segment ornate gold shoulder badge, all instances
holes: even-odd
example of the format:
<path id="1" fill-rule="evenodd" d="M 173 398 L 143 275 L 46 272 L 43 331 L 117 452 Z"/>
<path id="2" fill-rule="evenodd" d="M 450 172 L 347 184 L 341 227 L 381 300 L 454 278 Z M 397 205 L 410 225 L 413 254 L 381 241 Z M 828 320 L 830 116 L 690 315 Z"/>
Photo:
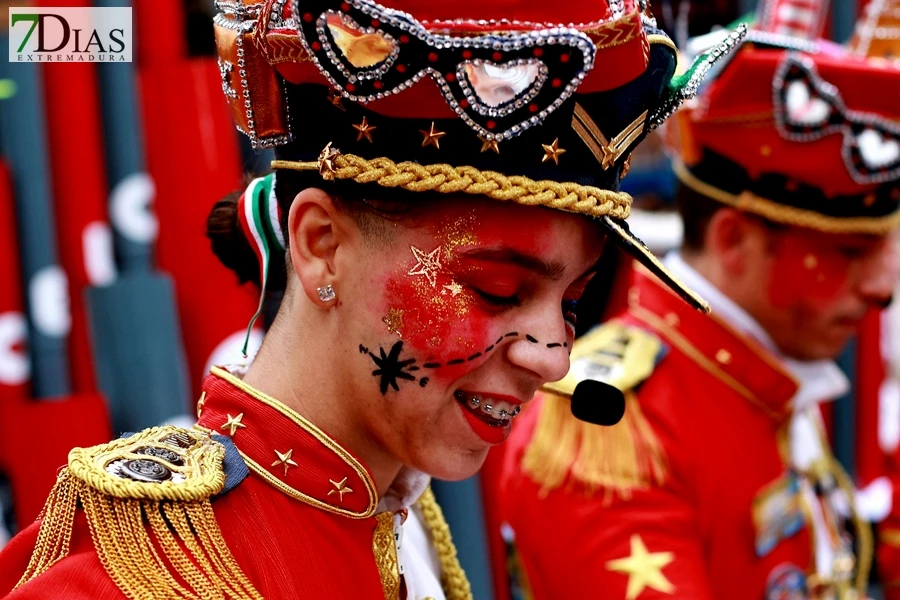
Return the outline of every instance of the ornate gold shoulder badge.
<path id="1" fill-rule="evenodd" d="M 262 599 L 240 569 L 227 547 L 215 520 L 210 499 L 225 486 L 224 456 L 225 448 L 206 434 L 171 426 L 149 428 L 129 437 L 89 448 L 76 448 L 70 452 L 68 466 L 62 470 L 41 514 L 41 527 L 33 556 L 17 587 L 38 576 L 68 554 L 76 510 L 79 504 L 83 507 L 99 559 L 114 582 L 127 597 L 180 598 L 206 597 L 227 590 L 227 598 Z M 188 582 L 186 589 L 179 582 Z"/>

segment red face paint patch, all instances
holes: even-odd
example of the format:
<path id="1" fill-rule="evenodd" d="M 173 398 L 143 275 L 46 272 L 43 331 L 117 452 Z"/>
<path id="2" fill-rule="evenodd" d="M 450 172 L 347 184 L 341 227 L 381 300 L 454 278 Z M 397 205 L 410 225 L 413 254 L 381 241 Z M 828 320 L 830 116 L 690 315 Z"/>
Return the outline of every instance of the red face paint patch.
<path id="1" fill-rule="evenodd" d="M 845 288 L 851 261 L 841 254 L 837 248 L 806 236 L 792 232 L 781 237 L 775 250 L 775 263 L 769 289 L 770 300 L 775 308 L 787 308 L 800 303 L 813 303 L 824 307 L 835 301 Z"/>
<path id="2" fill-rule="evenodd" d="M 502 217 L 466 209 L 447 214 L 427 227 L 433 232 L 432 243 L 410 246 L 408 255 L 398 260 L 398 268 L 385 280 L 386 302 L 382 318 L 388 331 L 406 342 L 406 350 L 418 358 L 418 365 L 442 379 L 455 379 L 473 369 L 501 344 L 508 333 L 524 337 L 527 332 L 508 331 L 508 321 L 500 318 L 506 307 L 493 304 L 488 297 L 509 297 L 519 292 L 530 273 L 503 258 L 508 254 L 540 256 L 548 244 L 553 243 L 551 225 L 537 226 L 534 217 L 520 224 L 505 211 Z M 547 340 L 559 344 L 565 340 Z"/>

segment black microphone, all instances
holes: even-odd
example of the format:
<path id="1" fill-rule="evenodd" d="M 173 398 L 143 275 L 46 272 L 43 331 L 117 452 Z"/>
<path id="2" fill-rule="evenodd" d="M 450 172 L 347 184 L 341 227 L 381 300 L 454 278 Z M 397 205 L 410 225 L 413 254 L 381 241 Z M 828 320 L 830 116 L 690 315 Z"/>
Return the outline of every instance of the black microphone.
<path id="1" fill-rule="evenodd" d="M 623 392 L 614 386 L 595 380 L 583 380 L 576 385 L 571 397 L 571 410 L 573 415 L 580 420 L 597 425 L 610 426 L 617 424 L 624 417 L 625 407 L 625 398 Z"/>

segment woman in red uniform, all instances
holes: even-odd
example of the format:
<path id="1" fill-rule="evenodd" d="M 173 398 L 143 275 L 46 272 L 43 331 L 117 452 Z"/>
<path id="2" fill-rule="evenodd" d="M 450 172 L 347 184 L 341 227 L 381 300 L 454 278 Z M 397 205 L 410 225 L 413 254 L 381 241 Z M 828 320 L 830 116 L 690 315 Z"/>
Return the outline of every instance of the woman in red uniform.
<path id="1" fill-rule="evenodd" d="M 395 2 L 390 9 L 366 0 L 252 1 L 222 5 L 216 28 L 222 86 L 240 127 L 256 146 L 276 147 L 275 172 L 252 182 L 237 202 L 221 202 L 210 217 L 209 232 L 216 254 L 242 278 L 258 281 L 267 295 L 285 293 L 261 350 L 249 368 L 214 368 L 205 383 L 193 429 L 155 428 L 94 448 L 73 451 L 39 523 L 20 535 L 2 555 L 1 583 L 9 598 L 467 598 L 471 595 L 439 510 L 427 488 L 430 476 L 459 480 L 476 472 L 490 447 L 505 440 L 520 410 L 542 384 L 566 375 L 573 338 L 574 306 L 592 273 L 606 235 L 627 247 L 667 280 L 665 271 L 626 230 L 630 197 L 616 190 L 634 145 L 691 94 L 708 65 L 673 83 L 675 49 L 640 6 L 630 1 L 542 3 Z"/>

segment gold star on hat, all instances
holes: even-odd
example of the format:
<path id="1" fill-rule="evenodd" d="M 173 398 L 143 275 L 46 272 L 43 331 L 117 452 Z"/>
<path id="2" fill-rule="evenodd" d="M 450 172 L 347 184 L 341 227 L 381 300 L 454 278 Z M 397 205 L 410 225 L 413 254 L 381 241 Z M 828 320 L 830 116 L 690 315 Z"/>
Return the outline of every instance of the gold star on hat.
<path id="1" fill-rule="evenodd" d="M 333 106 L 338 108 L 343 111 L 347 111 L 346 110 L 342 103 L 342 96 L 337 91 L 332 91 L 329 99 Z"/>
<path id="2" fill-rule="evenodd" d="M 663 568 L 674 561 L 674 552 L 664 552 L 650 553 L 639 534 L 633 534 L 630 540 L 631 555 L 624 558 L 608 561 L 605 566 L 608 570 L 625 574 L 629 577 L 626 592 L 626 600 L 635 600 L 648 587 L 657 591 L 671 595 L 675 588 L 662 572 Z"/>
<path id="3" fill-rule="evenodd" d="M 559 147 L 557 138 L 550 145 L 542 144 L 543 149 L 545 154 L 542 159 L 542 163 L 552 159 L 555 164 L 559 165 L 559 157 L 567 151 Z"/>
<path id="4" fill-rule="evenodd" d="M 372 133 L 377 127 L 369 125 L 366 118 L 367 117 L 363 117 L 362 122 L 358 124 L 354 124 L 353 126 L 358 132 L 357 141 L 361 141 L 364 137 L 371 143 L 373 142 Z"/>
<path id="5" fill-rule="evenodd" d="M 447 133 L 436 130 L 434 121 L 432 122 L 429 131 L 421 130 L 419 131 L 424 137 L 422 144 L 423 148 L 431 145 L 438 149 L 439 149 L 439 140 Z"/>
<path id="6" fill-rule="evenodd" d="M 478 135 L 478 139 L 482 142 L 481 151 L 483 153 L 490 150 L 498 154 L 500 153 L 499 151 L 498 140 L 490 139 L 480 135 Z"/>

